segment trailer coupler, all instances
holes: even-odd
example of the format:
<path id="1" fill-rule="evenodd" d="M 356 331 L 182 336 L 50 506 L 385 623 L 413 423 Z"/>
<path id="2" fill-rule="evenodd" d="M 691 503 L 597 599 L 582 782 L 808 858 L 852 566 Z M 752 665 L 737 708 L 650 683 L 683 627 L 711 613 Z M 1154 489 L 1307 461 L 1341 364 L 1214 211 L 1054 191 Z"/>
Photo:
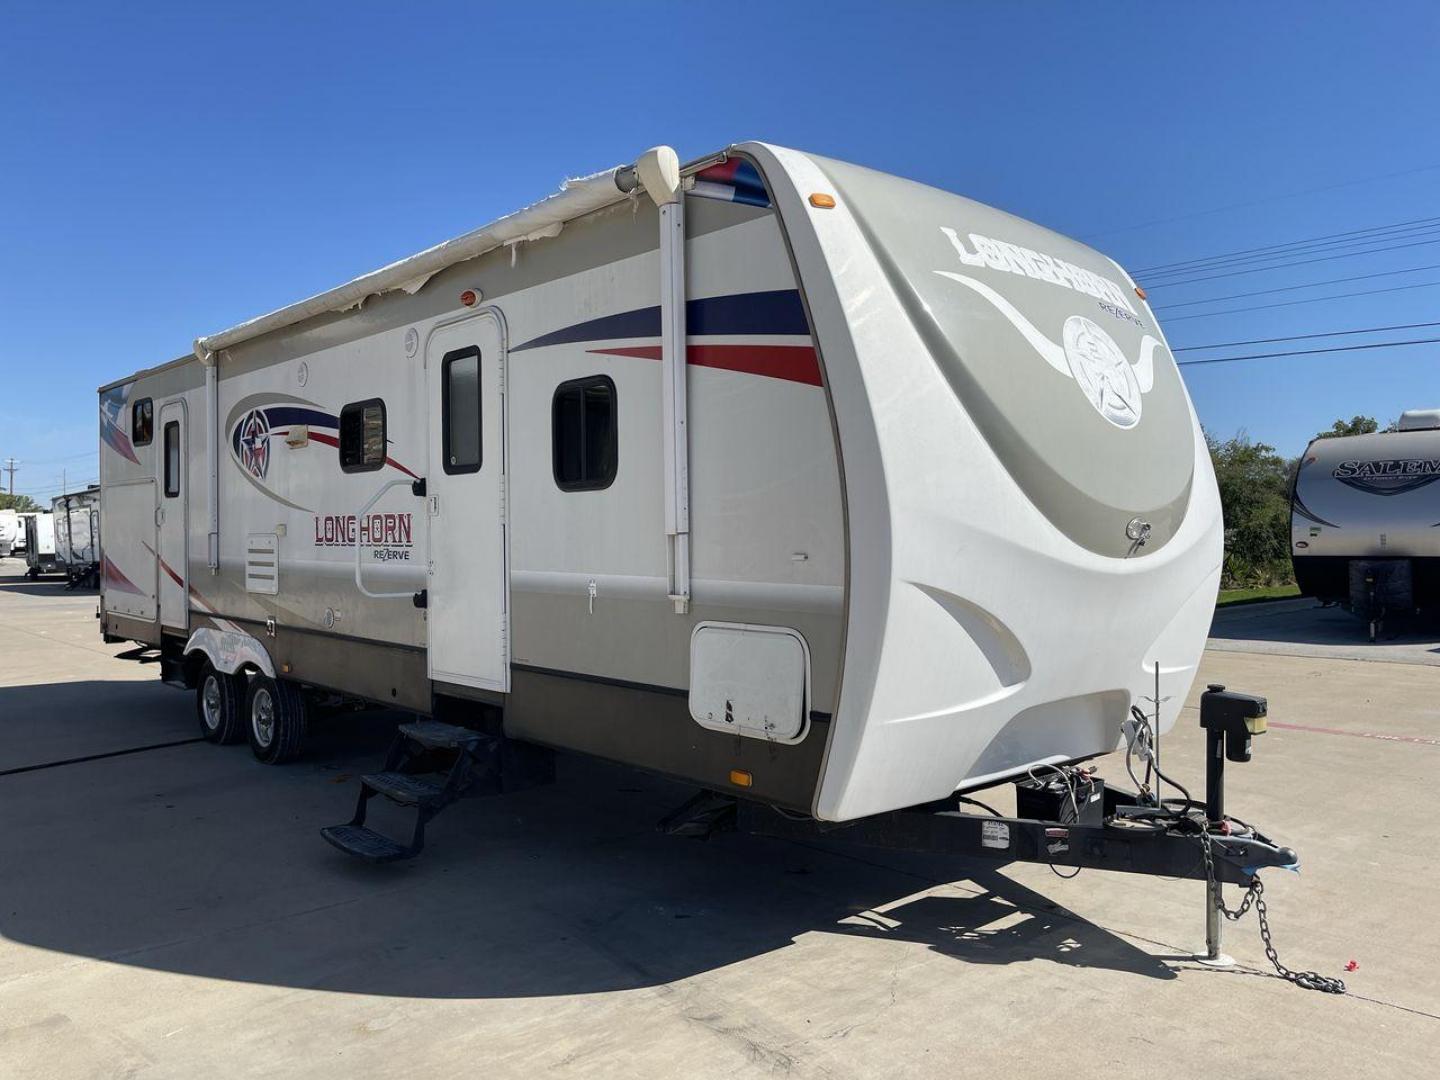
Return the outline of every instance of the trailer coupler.
<path id="1" fill-rule="evenodd" d="M 1298 869 L 1296 852 L 1277 844 L 1260 832 L 1224 815 L 1224 764 L 1250 760 L 1252 736 L 1265 733 L 1266 700 L 1212 686 L 1202 695 L 1201 726 L 1207 731 L 1207 798 L 1203 806 L 1186 798 L 1156 800 L 1146 787 L 1140 794 L 1122 791 L 1082 770 L 1044 767 L 1047 771 L 1016 782 L 1017 815 L 981 814 L 964 807 L 982 805 L 960 793 L 941 801 L 842 823 L 781 816 L 759 805 L 740 803 L 738 825 L 747 831 L 788 838 L 827 836 L 866 846 L 947 855 L 1043 863 L 1062 868 L 1086 868 L 1249 885 L 1258 870 L 1272 867 Z"/>
<path id="2" fill-rule="evenodd" d="M 1281 965 L 1272 948 L 1258 873 L 1267 868 L 1298 870 L 1297 854 L 1224 812 L 1224 768 L 1227 761 L 1250 761 L 1253 737 L 1266 732 L 1266 699 L 1211 685 L 1201 697 L 1201 726 L 1206 730 L 1206 799 L 1202 805 L 1171 780 L 1184 797 L 1158 799 L 1143 785 L 1140 794 L 1120 791 L 1082 769 L 1055 766 L 1016 782 L 1017 812 L 1013 817 L 967 810 L 967 804 L 990 810 L 966 795 L 847 822 L 831 823 L 778 813 L 772 808 L 742 801 L 736 806 L 736 826 L 745 831 L 786 839 L 831 838 L 874 848 L 1047 864 L 1053 868 L 1098 869 L 1204 881 L 1206 885 L 1206 951 L 1196 959 L 1221 967 L 1232 962 L 1220 950 L 1223 919 L 1237 920 L 1252 906 L 1256 909 L 1268 955 L 1280 976 L 1305 988 L 1344 993 L 1344 983 L 1309 972 L 1293 972 Z M 1224 905 L 1223 885 L 1229 883 L 1247 889 L 1243 902 L 1233 911 Z M 1136 709 L 1134 720 L 1154 737 L 1147 718 Z"/>

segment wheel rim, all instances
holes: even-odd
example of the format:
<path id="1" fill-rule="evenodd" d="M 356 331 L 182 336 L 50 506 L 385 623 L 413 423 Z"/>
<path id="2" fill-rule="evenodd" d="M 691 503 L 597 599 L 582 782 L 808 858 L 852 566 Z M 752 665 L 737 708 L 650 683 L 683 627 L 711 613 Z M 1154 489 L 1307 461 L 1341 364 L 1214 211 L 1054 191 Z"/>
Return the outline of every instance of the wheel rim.
<path id="1" fill-rule="evenodd" d="M 223 706 L 223 701 L 218 677 L 212 674 L 206 677 L 202 690 L 202 717 L 208 730 L 215 731 L 219 729 L 222 720 Z"/>
<path id="2" fill-rule="evenodd" d="M 263 748 L 268 748 L 273 740 L 275 727 L 275 714 L 273 698 L 267 689 L 257 689 L 253 699 L 252 714 L 252 725 L 257 743 Z"/>

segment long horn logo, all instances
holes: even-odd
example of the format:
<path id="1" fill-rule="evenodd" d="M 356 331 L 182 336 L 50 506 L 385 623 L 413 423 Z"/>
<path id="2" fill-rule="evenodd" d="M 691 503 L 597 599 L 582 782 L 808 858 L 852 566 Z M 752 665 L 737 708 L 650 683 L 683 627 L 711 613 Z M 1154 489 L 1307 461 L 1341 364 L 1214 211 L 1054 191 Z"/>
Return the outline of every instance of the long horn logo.
<path id="1" fill-rule="evenodd" d="M 989 286 L 972 277 L 951 271 L 937 270 L 937 274 L 966 286 L 984 298 L 1009 320 L 1041 357 L 1057 372 L 1073 379 L 1098 413 L 1115 427 L 1131 429 L 1140 421 L 1144 394 L 1152 389 L 1154 381 L 1154 354 L 1163 343 L 1147 333 L 1142 339 L 1137 360 L 1129 363 L 1120 347 L 1102 326 L 1083 316 L 1073 314 L 1064 323 L 1061 344 L 1050 340 L 1010 302 Z"/>

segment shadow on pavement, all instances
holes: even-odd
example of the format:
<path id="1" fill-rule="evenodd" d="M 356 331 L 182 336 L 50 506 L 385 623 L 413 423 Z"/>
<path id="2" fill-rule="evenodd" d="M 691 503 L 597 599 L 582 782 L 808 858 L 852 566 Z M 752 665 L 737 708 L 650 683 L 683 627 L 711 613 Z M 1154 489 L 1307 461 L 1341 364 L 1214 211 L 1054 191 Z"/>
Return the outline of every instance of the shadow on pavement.
<path id="1" fill-rule="evenodd" d="M 427 998 L 482 998 L 584 994 L 664 984 L 783 949 L 808 931 L 916 942 L 970 965 L 1043 961 L 1174 979 L 1166 964 L 996 872 L 996 864 L 804 846 L 739 834 L 701 842 L 658 835 L 654 823 L 690 793 L 683 786 L 586 759 L 563 758 L 556 786 L 453 806 L 431 824 L 427 852 L 414 862 L 379 867 L 357 862 L 325 845 L 316 830 L 350 817 L 358 773 L 377 767 L 396 713 L 338 715 L 317 725 L 318 743 L 302 761 L 279 768 L 259 765 L 244 746 L 177 745 L 0 778 L 0 935 L 36 948 L 150 969 L 272 985 Z M 102 701 L 134 683 L 87 683 L 0 691 L 0 733 L 16 705 L 67 723 L 60 699 Z M 190 715 L 188 696 L 155 686 L 176 704 L 129 702 L 131 745 L 143 746 L 174 734 L 177 710 Z M 930 894 L 932 884 L 965 879 L 979 895 Z M 54 963 L 12 950 L 7 967 Z"/>
<path id="2" fill-rule="evenodd" d="M 1245 641 L 1350 647 L 1369 647 L 1367 623 L 1339 606 L 1324 606 L 1309 598 L 1217 608 L 1209 635 L 1212 641 Z M 1428 647 L 1429 652 L 1439 652 L 1440 622 L 1432 614 L 1416 615 L 1387 615 L 1375 644 Z"/>
<path id="3" fill-rule="evenodd" d="M 93 597 L 98 595 L 98 590 L 94 588 L 82 588 L 68 589 L 65 577 L 42 577 L 34 580 L 22 576 L 0 578 L 0 593 L 15 595 L 29 595 L 55 597 L 75 596 L 80 597 L 88 596 Z"/>

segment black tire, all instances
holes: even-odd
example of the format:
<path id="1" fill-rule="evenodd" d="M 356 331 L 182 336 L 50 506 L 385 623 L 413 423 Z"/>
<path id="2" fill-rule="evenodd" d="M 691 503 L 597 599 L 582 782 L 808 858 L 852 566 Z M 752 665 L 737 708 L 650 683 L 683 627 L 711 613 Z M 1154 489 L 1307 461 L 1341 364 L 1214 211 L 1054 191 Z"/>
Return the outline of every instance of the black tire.
<path id="1" fill-rule="evenodd" d="M 208 741 L 218 744 L 233 744 L 245 739 L 245 718 L 241 708 L 244 698 L 244 677 L 220 672 L 207 660 L 202 669 L 196 687 L 196 713 L 202 736 Z"/>
<path id="2" fill-rule="evenodd" d="M 245 726 L 253 753 L 264 764 L 280 764 L 295 758 L 303 749 L 307 728 L 307 713 L 305 699 L 295 683 L 274 680 L 258 674 L 250 679 L 244 710 Z"/>

